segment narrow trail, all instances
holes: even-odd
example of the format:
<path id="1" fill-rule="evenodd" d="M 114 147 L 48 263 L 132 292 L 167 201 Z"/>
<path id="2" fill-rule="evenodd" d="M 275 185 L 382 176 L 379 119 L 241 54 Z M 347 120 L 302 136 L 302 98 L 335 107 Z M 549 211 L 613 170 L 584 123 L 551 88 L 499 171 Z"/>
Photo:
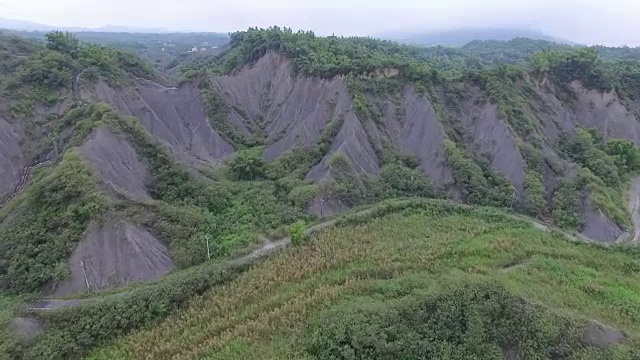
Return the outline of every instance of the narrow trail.
<path id="1" fill-rule="evenodd" d="M 54 147 L 54 156 L 56 159 L 59 155 L 59 150 L 56 139 L 55 139 L 53 135 L 49 130 L 46 125 L 41 125 L 41 128 L 43 132 L 48 138 L 52 143 Z"/>
<path id="2" fill-rule="evenodd" d="M 262 245 L 248 254 L 228 261 L 229 264 L 241 265 L 256 261 L 291 246 L 291 240 L 288 236 L 278 240 L 272 240 L 262 237 Z M 105 299 L 105 297 L 96 297 L 92 298 L 68 300 L 52 299 L 45 299 L 34 302 L 28 307 L 29 310 L 38 311 L 45 311 L 63 308 L 70 308 L 89 303 Z M 559 231 L 573 241 L 583 241 L 594 242 L 592 240 L 580 235 L 577 236 L 557 228 L 548 226 L 533 219 L 521 216 L 505 214 L 515 219 L 524 220 L 528 222 L 534 227 L 543 231 Z M 631 198 L 635 199 L 633 212 L 634 220 L 635 235 L 634 239 L 640 239 L 640 219 L 639 210 L 640 200 L 638 196 Z M 331 219 L 312 226 L 306 229 L 304 233 L 307 236 L 313 233 L 335 225 L 339 219 Z M 632 193 L 640 196 L 640 177 L 634 181 Z M 366 215 L 374 212 L 376 208 L 370 208 L 354 213 L 353 215 Z M 106 296 L 109 297 L 118 297 L 125 296 L 130 293 L 126 291 L 124 292 Z"/>
<path id="3" fill-rule="evenodd" d="M 166 90 L 177 90 L 177 87 L 168 87 L 164 85 L 158 83 L 154 81 L 142 78 L 140 78 L 136 77 L 135 80 L 145 82 L 156 86 Z"/>
<path id="4" fill-rule="evenodd" d="M 112 298 L 124 296 L 130 293 L 125 291 L 121 293 L 105 296 L 107 297 L 98 297 L 83 299 L 64 300 L 58 299 L 43 299 L 30 304 L 27 309 L 33 311 L 46 311 L 67 308 L 72 308 L 77 306 L 84 305 L 107 298 Z M 289 236 L 275 241 L 269 240 L 263 237 L 263 242 L 261 246 L 248 254 L 229 261 L 228 264 L 242 265 L 256 261 L 288 247 L 292 244 Z M 310 227 L 305 231 L 305 235 L 309 235 L 315 232 L 334 225 L 338 221 L 334 219 L 323 222 Z M 360 213 L 363 214 L 372 210 L 365 210 Z"/>
<path id="5" fill-rule="evenodd" d="M 76 74 L 75 80 L 73 83 L 72 90 L 73 94 L 77 101 L 85 105 L 89 104 L 89 102 L 83 99 L 82 98 L 80 90 L 80 85 L 79 85 L 81 78 L 81 76 L 90 68 L 85 68 L 85 69 L 81 71 L 77 76 Z"/>
<path id="6" fill-rule="evenodd" d="M 4 207 L 14 198 L 23 191 L 24 188 L 28 181 L 29 176 L 32 170 L 38 169 L 43 166 L 48 166 L 52 164 L 52 160 L 46 160 L 48 161 L 41 162 L 31 166 L 24 166 L 20 174 L 19 181 L 15 186 L 12 192 L 3 198 L 0 202 L 0 210 Z"/>
<path id="7" fill-rule="evenodd" d="M 50 131 L 45 127 L 47 126 L 42 125 L 41 128 L 44 134 L 51 140 L 54 147 L 54 156 L 52 160 L 48 160 L 29 166 L 24 166 L 20 174 L 18 182 L 14 187 L 13 191 L 0 200 L 0 209 L 4 208 L 10 201 L 23 191 L 28 181 L 29 176 L 32 170 L 34 170 L 44 166 L 48 166 L 52 164 L 55 159 L 59 156 L 59 150 L 55 139 Z"/>

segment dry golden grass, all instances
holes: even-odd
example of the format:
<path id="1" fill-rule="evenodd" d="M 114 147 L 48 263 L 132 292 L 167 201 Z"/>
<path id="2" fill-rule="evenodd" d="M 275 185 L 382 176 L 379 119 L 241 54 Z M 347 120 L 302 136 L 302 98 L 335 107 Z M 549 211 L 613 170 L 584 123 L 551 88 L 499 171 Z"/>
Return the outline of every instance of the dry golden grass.
<path id="1" fill-rule="evenodd" d="M 255 267 L 228 285 L 216 288 L 194 301 L 188 309 L 172 316 L 155 327 L 132 335 L 111 346 L 95 352 L 92 359 L 188 359 L 305 358 L 299 343 L 306 319 L 318 311 L 342 300 L 363 296 L 393 296 L 397 293 L 431 292 L 449 281 L 491 279 L 499 281 L 519 295 L 563 313 L 597 319 L 625 330 L 635 339 L 640 330 L 640 276 L 629 269 L 640 269 L 635 253 L 567 242 L 517 221 L 505 217 L 501 220 L 465 215 L 428 216 L 418 212 L 411 214 L 395 214 L 360 225 L 330 229 L 315 235 L 305 243 Z M 502 271 L 504 267 L 518 265 L 509 271 Z"/>

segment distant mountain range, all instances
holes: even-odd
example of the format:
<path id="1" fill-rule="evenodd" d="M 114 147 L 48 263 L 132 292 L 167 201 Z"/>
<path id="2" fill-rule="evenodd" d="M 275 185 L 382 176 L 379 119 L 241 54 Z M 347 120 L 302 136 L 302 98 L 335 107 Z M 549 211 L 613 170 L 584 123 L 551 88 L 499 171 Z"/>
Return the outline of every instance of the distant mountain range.
<path id="1" fill-rule="evenodd" d="M 104 32 L 137 33 L 168 33 L 173 32 L 169 29 L 163 28 L 145 28 L 125 26 L 120 26 L 108 25 L 96 28 L 82 27 L 59 26 L 43 24 L 25 20 L 9 19 L 0 17 L 0 29 L 4 29 L 22 31 L 37 31 L 46 32 L 54 30 L 58 30 L 74 32 Z"/>
<path id="2" fill-rule="evenodd" d="M 474 40 L 509 40 L 514 38 L 521 37 L 539 40 L 544 40 L 573 45 L 578 45 L 568 40 L 547 35 L 541 31 L 523 28 L 462 28 L 431 32 L 422 30 L 391 31 L 372 35 L 377 38 L 391 40 L 410 45 L 425 46 L 431 46 L 438 45 L 460 47 Z M 5 29 L 21 31 L 34 31 L 45 32 L 56 30 L 75 32 L 97 32 L 120 33 L 154 33 L 158 34 L 184 32 L 163 28 L 148 28 L 108 25 L 96 28 L 47 25 L 25 20 L 9 19 L 0 17 L 0 29 Z"/>
<path id="3" fill-rule="evenodd" d="M 573 45 L 577 44 L 568 40 L 547 35 L 540 31 L 536 30 L 521 28 L 464 28 L 462 29 L 457 29 L 433 32 L 416 30 L 400 31 L 396 31 L 381 33 L 373 36 L 382 39 L 391 40 L 411 45 L 424 46 L 431 46 L 438 45 L 459 47 L 475 40 L 501 40 L 505 41 L 520 37 L 540 40 L 544 40 Z"/>

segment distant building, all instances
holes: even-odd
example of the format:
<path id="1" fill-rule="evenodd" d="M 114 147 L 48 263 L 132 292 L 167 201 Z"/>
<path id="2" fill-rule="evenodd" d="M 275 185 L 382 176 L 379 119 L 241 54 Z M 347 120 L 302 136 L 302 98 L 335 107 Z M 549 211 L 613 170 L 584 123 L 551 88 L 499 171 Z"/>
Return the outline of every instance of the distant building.
<path id="1" fill-rule="evenodd" d="M 199 50 L 201 51 L 205 51 L 208 50 L 204 47 L 203 47 Z"/>
<path id="2" fill-rule="evenodd" d="M 193 47 L 190 51 L 191 52 L 198 52 L 198 48 L 197 47 Z"/>

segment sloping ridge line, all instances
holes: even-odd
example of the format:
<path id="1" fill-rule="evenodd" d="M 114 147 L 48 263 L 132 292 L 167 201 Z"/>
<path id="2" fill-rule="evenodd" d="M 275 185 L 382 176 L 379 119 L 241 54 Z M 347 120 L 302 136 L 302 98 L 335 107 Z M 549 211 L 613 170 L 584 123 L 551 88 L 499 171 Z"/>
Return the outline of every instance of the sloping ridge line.
<path id="1" fill-rule="evenodd" d="M 263 238 L 263 243 L 261 247 L 248 254 L 229 261 L 228 264 L 242 265 L 248 263 L 264 258 L 278 251 L 289 247 L 292 243 L 290 237 L 285 237 L 274 242 Z M 78 306 L 88 304 L 105 299 L 100 297 L 68 300 L 56 299 L 45 299 L 31 303 L 27 309 L 33 311 L 43 311 L 54 310 L 62 308 L 72 308 Z M 503 215 L 510 218 L 527 221 L 534 227 L 540 230 L 548 232 L 553 231 L 558 231 L 565 235 L 571 241 L 581 240 L 591 241 L 582 237 L 577 237 L 559 229 L 545 225 L 533 219 L 505 213 Z M 304 235 L 308 236 L 314 233 L 336 225 L 341 218 L 337 218 L 314 225 L 305 230 Z M 375 212 L 377 208 L 374 207 L 350 214 L 352 216 L 366 216 Z M 116 298 L 128 295 L 130 292 L 124 292 L 106 296 L 108 297 Z"/>

